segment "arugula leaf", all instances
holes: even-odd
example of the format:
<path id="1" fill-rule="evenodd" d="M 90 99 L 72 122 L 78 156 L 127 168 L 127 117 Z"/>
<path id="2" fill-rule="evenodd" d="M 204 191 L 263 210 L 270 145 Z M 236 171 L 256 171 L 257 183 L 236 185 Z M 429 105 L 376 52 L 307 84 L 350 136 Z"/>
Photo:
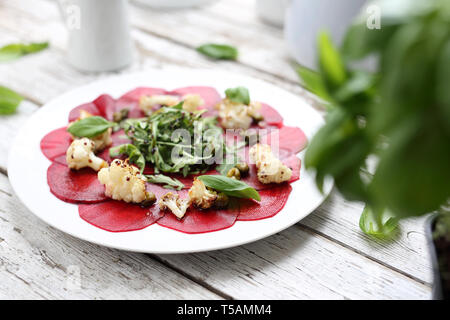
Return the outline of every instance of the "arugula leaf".
<path id="1" fill-rule="evenodd" d="M 205 44 L 201 46 L 199 46 L 196 50 L 201 53 L 207 56 L 215 59 L 232 60 L 236 60 L 238 55 L 238 50 L 234 47 L 228 45 L 218 44 L 214 44 L 210 43 L 212 44 Z"/>
<path id="2" fill-rule="evenodd" d="M 11 114 L 15 112 L 18 106 L 23 99 L 20 95 L 13 91 L 5 87 L 1 86 L 0 87 L 0 115 L 4 115 Z"/>
<path id="3" fill-rule="evenodd" d="M 237 103 L 242 103 L 246 105 L 249 105 L 250 101 L 250 97 L 248 89 L 244 87 L 237 87 L 235 88 L 230 88 L 225 91 L 226 97 L 230 100 Z"/>
<path id="4" fill-rule="evenodd" d="M 386 238 L 392 236 L 394 231 L 398 225 L 398 219 L 396 218 L 386 210 L 374 210 L 367 205 L 366 206 L 361 215 L 359 223 L 360 229 L 365 233 L 371 236 L 379 238 Z"/>
<path id="5" fill-rule="evenodd" d="M 3 62 L 12 60 L 17 59 L 25 55 L 38 52 L 48 47 L 48 42 L 44 42 L 40 43 L 36 43 L 24 44 L 18 43 L 10 44 L 0 48 L 0 62 Z"/>
<path id="6" fill-rule="evenodd" d="M 206 186 L 218 191 L 224 193 L 229 196 L 240 198 L 252 199 L 260 201 L 260 195 L 256 190 L 245 183 L 239 180 L 234 179 L 219 175 L 203 175 L 196 178 L 201 180 Z"/>
<path id="7" fill-rule="evenodd" d="M 68 127 L 67 131 L 73 135 L 79 137 L 84 137 L 91 138 L 103 133 L 108 129 L 116 125 L 116 123 L 108 121 L 102 117 L 98 116 L 94 116 L 79 120 L 75 122 Z"/>
<path id="8" fill-rule="evenodd" d="M 109 150 L 111 158 L 112 157 L 116 157 L 120 155 L 120 154 L 124 154 L 128 156 L 129 162 L 135 164 L 139 167 L 141 174 L 142 174 L 145 168 L 145 158 L 137 147 L 131 144 L 122 144 L 122 145 L 114 147 Z"/>
<path id="9" fill-rule="evenodd" d="M 181 190 L 184 186 L 184 184 L 177 179 L 161 174 L 156 174 L 158 175 L 146 175 L 147 181 L 151 183 L 160 184 L 166 184 L 162 187 L 170 189 Z"/>

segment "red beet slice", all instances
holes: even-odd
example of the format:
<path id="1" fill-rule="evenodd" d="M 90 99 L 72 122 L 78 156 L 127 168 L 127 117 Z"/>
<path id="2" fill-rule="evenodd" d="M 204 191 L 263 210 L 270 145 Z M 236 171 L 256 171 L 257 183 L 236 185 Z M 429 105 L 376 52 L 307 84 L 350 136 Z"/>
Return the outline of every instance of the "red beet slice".
<path id="1" fill-rule="evenodd" d="M 71 122 L 77 120 L 80 116 L 80 111 L 82 110 L 86 111 L 95 116 L 103 116 L 102 112 L 98 109 L 97 105 L 96 105 L 92 102 L 84 104 L 83 104 L 72 109 L 70 113 L 69 114 L 69 122 Z"/>
<path id="2" fill-rule="evenodd" d="M 283 119 L 281 115 L 279 114 L 277 110 L 276 110 L 270 106 L 264 103 L 261 103 L 261 107 L 260 112 L 263 117 L 264 117 L 264 121 L 267 125 L 271 125 L 279 127 L 281 127 L 283 123 Z"/>
<path id="3" fill-rule="evenodd" d="M 270 189 L 263 190 L 258 193 L 260 193 L 261 201 L 259 202 L 254 201 L 245 199 L 240 201 L 240 213 L 237 220 L 243 221 L 247 221 L 264 219 L 272 217 L 282 210 L 285 205 L 292 190 L 292 187 L 286 183 L 275 186 Z"/>
<path id="4" fill-rule="evenodd" d="M 307 144 L 307 138 L 303 131 L 299 128 L 295 127 L 284 126 L 278 130 L 273 130 L 268 134 L 266 136 L 262 137 L 260 142 L 264 144 L 268 144 L 272 146 L 273 150 L 276 154 L 277 146 L 279 150 L 285 150 L 292 154 L 296 154 L 305 148 Z M 280 156 L 282 155 L 280 151 Z"/>
<path id="5" fill-rule="evenodd" d="M 52 163 L 48 169 L 47 174 L 47 181 L 51 192 L 57 197 L 65 202 L 76 203 L 95 203 L 103 201 L 107 199 L 104 193 L 104 186 L 98 181 L 96 172 L 89 168 L 82 169 L 77 171 L 69 169 L 67 166 L 56 163 Z"/>
<path id="6" fill-rule="evenodd" d="M 201 96 L 205 103 L 203 106 L 199 107 L 203 109 L 208 109 L 208 112 L 202 115 L 209 117 L 210 116 L 215 116 L 218 112 L 213 108 L 217 103 L 221 101 L 220 95 L 215 88 L 211 87 L 203 86 L 189 86 L 191 87 L 177 88 L 168 94 L 174 94 L 178 95 L 183 96 L 187 94 L 197 94 Z"/>
<path id="7" fill-rule="evenodd" d="M 121 201 L 112 200 L 96 204 L 79 205 L 78 208 L 80 217 L 87 222 L 101 229 L 112 232 L 123 232 L 140 230 L 151 225 L 161 218 L 163 213 L 158 210 L 155 205 L 149 208 L 143 208 L 136 204 L 132 204 Z"/>
<path id="8" fill-rule="evenodd" d="M 203 233 L 222 230 L 230 227 L 234 224 L 239 213 L 237 203 L 231 201 L 228 208 L 223 210 L 201 210 L 191 206 L 187 211 L 185 216 L 180 220 L 174 215 L 168 211 L 164 217 L 157 221 L 157 224 L 181 232 L 190 234 Z M 179 191 L 180 197 L 185 198 L 187 197 L 187 190 Z"/>
<path id="9" fill-rule="evenodd" d="M 40 143 L 40 147 L 43 154 L 51 161 L 60 156 L 65 154 L 67 149 L 70 145 L 72 141 L 71 135 L 67 132 L 67 128 L 63 127 L 52 131 L 45 136 L 43 138 Z"/>
<path id="10" fill-rule="evenodd" d="M 123 232 L 140 230 L 151 225 L 164 216 L 165 212 L 160 211 L 157 204 L 155 204 L 147 208 L 143 208 L 136 204 L 127 203 L 123 201 L 110 200 L 108 201 L 96 204 L 85 204 L 78 207 L 80 217 L 87 222 L 101 229 L 112 232 Z M 147 190 L 153 192 L 159 199 L 164 193 L 168 190 L 155 185 L 147 185 Z"/>
<path id="11" fill-rule="evenodd" d="M 296 181 L 300 179 L 301 159 L 296 156 L 297 155 L 293 155 L 286 159 L 282 159 L 282 162 L 292 170 L 292 175 L 290 181 L 289 179 L 289 183 L 295 182 Z"/>
<path id="12" fill-rule="evenodd" d="M 126 93 L 119 98 L 119 100 L 127 100 L 134 101 L 138 102 L 141 96 L 146 95 L 150 96 L 151 95 L 161 95 L 166 94 L 166 90 L 159 88 L 143 87 L 139 87 L 137 88 L 132 90 Z"/>

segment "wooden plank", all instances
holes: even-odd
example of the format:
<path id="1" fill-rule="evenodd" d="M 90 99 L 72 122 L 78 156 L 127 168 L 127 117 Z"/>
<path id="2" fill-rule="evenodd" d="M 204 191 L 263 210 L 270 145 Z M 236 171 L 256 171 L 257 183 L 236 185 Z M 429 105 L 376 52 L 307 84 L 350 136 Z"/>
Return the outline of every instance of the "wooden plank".
<path id="1" fill-rule="evenodd" d="M 420 222 L 405 222 L 402 235 L 397 241 L 390 244 L 378 244 L 369 240 L 358 231 L 357 220 L 362 209 L 361 205 L 348 203 L 338 196 L 334 196 L 313 214 L 301 223 L 315 234 L 322 235 L 333 241 L 338 242 L 352 251 L 365 255 L 382 264 L 396 269 L 422 282 L 429 282 L 431 277 L 427 251 Z M 66 90 L 88 81 L 105 75 L 89 75 L 78 73 L 65 63 L 63 53 L 64 31 L 60 23 L 52 20 L 57 17 L 55 12 L 55 17 L 49 15 L 51 4 L 46 9 L 45 20 L 41 20 L 38 14 L 33 10 L 33 6 L 39 6 L 41 1 L 34 1 L 30 5 L 20 9 L 22 26 L 17 30 L 16 21 L 2 20 L 0 15 L 0 27 L 13 31 L 23 38 L 27 39 L 37 33 L 40 27 L 49 31 L 46 20 L 52 27 L 55 44 L 52 49 L 8 66 L 0 66 L 0 83 L 7 83 L 17 88 L 26 88 L 29 95 L 40 101 L 44 102 Z M 132 33 L 137 42 L 140 54 L 138 59 L 133 66 L 123 72 L 144 69 L 148 67 L 160 67 L 168 65 L 187 65 L 197 67 L 216 67 L 225 68 L 238 72 L 247 72 L 252 75 L 265 79 L 294 92 L 299 93 L 292 83 L 280 80 L 282 76 L 267 78 L 267 73 L 249 68 L 242 64 L 226 62 L 216 63 L 200 56 L 188 46 L 175 40 L 168 39 L 164 36 L 136 30 Z M 33 81 L 27 80 L 26 76 L 31 67 L 33 71 Z M 11 9 L 17 2 L 13 1 L 5 1 L 12 12 L 18 11 Z M 33 82 L 43 83 L 41 87 L 33 87 Z M 43 67 L 35 69 L 36 63 Z M 198 28 L 199 34 L 203 30 Z M 39 26 L 35 25 L 39 20 Z M 240 275 L 245 279 L 246 275 Z"/>
<path id="2" fill-rule="evenodd" d="M 36 217 L 23 206 L 14 194 L 5 175 L 0 175 L 0 299 L 217 299 L 222 298 L 144 254 L 130 253 L 99 246 L 74 238 L 47 225 Z"/>

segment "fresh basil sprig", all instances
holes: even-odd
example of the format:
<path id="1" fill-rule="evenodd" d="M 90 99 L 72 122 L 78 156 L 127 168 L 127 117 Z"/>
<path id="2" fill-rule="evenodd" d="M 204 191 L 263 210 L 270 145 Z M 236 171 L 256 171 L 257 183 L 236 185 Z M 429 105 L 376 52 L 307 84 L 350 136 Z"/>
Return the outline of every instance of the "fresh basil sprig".
<path id="1" fill-rule="evenodd" d="M 103 133 L 108 129 L 116 125 L 116 123 L 108 121 L 102 117 L 98 116 L 93 116 L 86 118 L 82 119 L 75 122 L 68 127 L 68 132 L 77 137 L 84 137 L 91 138 Z"/>
<path id="2" fill-rule="evenodd" d="M 206 186 L 220 192 L 222 192 L 229 196 L 240 198 L 251 199 L 255 200 L 260 201 L 260 195 L 256 190 L 245 183 L 239 180 L 234 179 L 219 175 L 203 175 L 196 178 L 201 180 Z"/>
<path id="3" fill-rule="evenodd" d="M 1 86 L 0 87 L 0 114 L 3 115 L 11 114 L 15 112 L 18 106 L 23 99 L 19 94 L 5 87 Z"/>
<path id="4" fill-rule="evenodd" d="M 211 58 L 217 59 L 228 60 L 236 60 L 238 55 L 238 50 L 234 47 L 228 45 L 220 44 L 215 44 L 211 43 L 209 44 L 205 44 L 201 46 L 199 46 L 196 50 L 201 53 Z"/>
<path id="5" fill-rule="evenodd" d="M 48 42 L 44 42 L 40 43 L 32 43 L 28 44 L 16 43 L 7 45 L 0 48 L 0 62 L 4 62 L 12 60 L 17 59 L 25 55 L 38 52 L 48 47 Z"/>
<path id="6" fill-rule="evenodd" d="M 145 167 L 145 158 L 137 147 L 131 144 L 123 144 L 112 148 L 111 147 L 109 151 L 111 157 L 116 157 L 122 154 L 123 154 L 127 155 L 130 163 L 135 164 L 139 167 L 141 173 L 144 171 Z"/>
<path id="7" fill-rule="evenodd" d="M 250 97 L 248 89 L 244 87 L 238 87 L 234 88 L 230 88 L 225 91 L 226 97 L 230 100 L 237 103 L 241 103 L 247 105 L 251 104 L 250 103 Z"/>
<path id="8" fill-rule="evenodd" d="M 160 184 L 164 184 L 164 188 L 179 190 L 181 190 L 184 186 L 184 184 L 177 179 L 161 174 L 156 174 L 158 175 L 146 175 L 147 181 L 151 183 Z"/>
<path id="9" fill-rule="evenodd" d="M 393 236 L 398 224 L 398 219 L 397 219 L 387 211 L 379 212 L 375 213 L 373 209 L 366 205 L 360 218 L 359 225 L 361 230 L 365 233 L 371 236 L 378 238 L 387 238 Z"/>

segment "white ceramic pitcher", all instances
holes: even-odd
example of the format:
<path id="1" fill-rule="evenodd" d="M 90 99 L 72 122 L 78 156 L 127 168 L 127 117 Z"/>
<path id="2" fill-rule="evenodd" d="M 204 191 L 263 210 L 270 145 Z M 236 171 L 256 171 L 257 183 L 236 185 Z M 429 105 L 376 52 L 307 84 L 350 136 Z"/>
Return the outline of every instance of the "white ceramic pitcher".
<path id="1" fill-rule="evenodd" d="M 118 70 L 130 64 L 132 60 L 132 44 L 127 10 L 128 6 L 127 0 L 59 0 L 60 9 L 65 23 L 69 33 L 68 42 L 68 60 L 75 67 L 83 71 L 98 72 Z"/>

